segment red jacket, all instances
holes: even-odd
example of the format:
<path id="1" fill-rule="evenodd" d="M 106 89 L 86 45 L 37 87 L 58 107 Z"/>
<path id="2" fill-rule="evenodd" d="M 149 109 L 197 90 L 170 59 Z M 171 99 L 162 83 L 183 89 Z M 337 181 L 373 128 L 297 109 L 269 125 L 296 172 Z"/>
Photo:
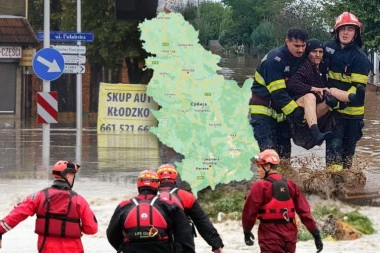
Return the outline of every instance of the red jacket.
<path id="1" fill-rule="evenodd" d="M 37 212 L 38 208 L 45 200 L 45 194 L 42 190 L 28 196 L 20 203 L 4 218 L 0 222 L 0 234 L 4 234 L 15 227 L 29 216 L 33 216 Z M 84 251 L 82 243 L 80 238 L 54 237 L 50 236 L 38 235 L 38 250 L 43 245 L 41 253 L 83 253 Z M 72 198 L 73 205 L 76 206 L 77 212 L 79 214 L 81 223 L 81 229 L 84 234 L 95 234 L 98 230 L 98 226 L 95 215 L 90 208 L 88 203 L 80 194 L 75 194 Z M 70 189 L 66 182 L 56 180 L 51 187 L 62 191 L 66 191 Z"/>
<path id="2" fill-rule="evenodd" d="M 258 210 L 272 199 L 272 183 L 266 180 L 260 180 L 253 183 L 244 204 L 242 216 L 242 225 L 244 231 L 251 231 L 258 217 Z M 307 201 L 301 192 L 298 186 L 291 180 L 287 180 L 290 195 L 294 203 L 295 210 L 299 217 L 301 221 L 306 227 L 310 233 L 317 229 L 316 223 L 313 218 L 310 211 L 310 207 Z M 293 233 L 298 229 L 291 224 L 287 228 L 291 234 L 291 239 L 297 240 L 293 237 L 298 233 Z M 277 174 L 271 174 L 268 176 L 277 180 L 281 178 L 281 175 Z M 270 223 L 260 223 L 260 226 L 266 226 L 273 225 Z M 289 224 L 274 224 L 278 227 Z"/>

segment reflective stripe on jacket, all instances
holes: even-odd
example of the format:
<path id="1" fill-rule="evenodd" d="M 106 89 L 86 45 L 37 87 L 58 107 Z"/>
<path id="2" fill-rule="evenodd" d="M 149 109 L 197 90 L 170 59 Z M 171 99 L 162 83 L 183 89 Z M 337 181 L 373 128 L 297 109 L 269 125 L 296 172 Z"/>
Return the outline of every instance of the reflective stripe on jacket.
<path id="1" fill-rule="evenodd" d="M 293 73 L 303 59 L 295 57 L 289 52 L 285 45 L 269 52 L 262 60 L 254 75 L 254 81 L 251 90 L 253 95 L 249 105 L 263 105 L 269 108 L 273 108 L 279 113 L 283 113 L 287 115 L 291 114 L 298 106 L 295 101 L 291 98 L 286 90 L 286 81 Z M 262 112 L 251 109 L 251 114 L 263 114 Z"/>
<path id="2" fill-rule="evenodd" d="M 361 85 L 366 86 L 368 79 L 368 75 L 370 71 L 370 62 L 360 47 L 354 44 L 347 45 L 342 49 L 339 42 L 335 41 L 326 42 L 325 59 L 329 67 L 328 76 L 328 88 L 334 87 L 344 91 L 348 91 L 350 93 L 356 93 L 356 85 Z M 344 109 L 339 111 L 343 117 L 361 119 L 364 117 L 364 104 L 355 106 L 348 103 L 348 106 Z"/>

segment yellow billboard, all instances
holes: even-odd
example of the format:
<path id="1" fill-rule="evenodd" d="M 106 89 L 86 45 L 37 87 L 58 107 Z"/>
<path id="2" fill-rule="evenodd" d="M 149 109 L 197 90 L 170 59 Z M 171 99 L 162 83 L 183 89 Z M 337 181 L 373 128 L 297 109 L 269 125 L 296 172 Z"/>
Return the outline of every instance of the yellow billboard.
<path id="1" fill-rule="evenodd" d="M 153 99 L 146 94 L 146 85 L 136 84 L 114 84 L 100 83 L 98 115 L 97 130 L 97 134 L 119 134 L 135 132 L 148 132 L 151 125 L 152 126 L 157 126 L 157 121 L 149 109 L 158 109 L 158 105 L 153 100 Z"/>

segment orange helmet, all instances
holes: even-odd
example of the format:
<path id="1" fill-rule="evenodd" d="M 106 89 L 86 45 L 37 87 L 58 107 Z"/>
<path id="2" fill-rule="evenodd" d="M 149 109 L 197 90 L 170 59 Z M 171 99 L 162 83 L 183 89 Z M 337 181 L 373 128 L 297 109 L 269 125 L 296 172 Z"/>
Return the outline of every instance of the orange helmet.
<path id="1" fill-rule="evenodd" d="M 261 165 L 269 163 L 275 165 L 279 164 L 280 160 L 279 156 L 275 150 L 271 149 L 267 149 L 265 150 L 257 155 L 256 155 L 250 160 L 256 164 Z"/>
<path id="2" fill-rule="evenodd" d="M 353 14 L 349 12 L 343 12 L 341 15 L 336 18 L 336 22 L 334 26 L 334 31 L 337 32 L 338 28 L 342 27 L 343 26 L 350 25 L 355 26 L 358 30 L 360 35 L 362 26 L 358 18 Z"/>
<path id="3" fill-rule="evenodd" d="M 170 164 L 163 164 L 157 169 L 157 173 L 161 181 L 165 179 L 167 180 L 171 180 L 175 181 L 178 175 L 177 171 L 174 165 Z"/>
<path id="4" fill-rule="evenodd" d="M 143 170 L 138 176 L 137 182 L 137 186 L 138 188 L 145 187 L 149 187 L 154 189 L 158 189 L 159 183 L 159 178 L 156 172 L 155 172 L 151 170 Z"/>
<path id="5" fill-rule="evenodd" d="M 62 178 L 68 173 L 77 173 L 80 167 L 80 165 L 74 163 L 69 161 L 63 161 L 61 160 L 56 163 L 52 169 L 52 175 L 56 178 Z"/>

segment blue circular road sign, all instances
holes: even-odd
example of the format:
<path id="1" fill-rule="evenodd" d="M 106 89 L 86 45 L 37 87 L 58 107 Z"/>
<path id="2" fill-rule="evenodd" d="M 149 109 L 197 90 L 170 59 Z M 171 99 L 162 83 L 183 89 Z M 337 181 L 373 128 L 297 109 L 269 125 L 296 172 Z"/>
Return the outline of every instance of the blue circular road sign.
<path id="1" fill-rule="evenodd" d="M 62 55 L 58 50 L 51 48 L 45 48 L 38 51 L 35 55 L 32 62 L 33 69 L 36 75 L 41 79 L 48 81 L 54 80 L 60 77 L 63 73 L 65 64 L 64 59 Z"/>

